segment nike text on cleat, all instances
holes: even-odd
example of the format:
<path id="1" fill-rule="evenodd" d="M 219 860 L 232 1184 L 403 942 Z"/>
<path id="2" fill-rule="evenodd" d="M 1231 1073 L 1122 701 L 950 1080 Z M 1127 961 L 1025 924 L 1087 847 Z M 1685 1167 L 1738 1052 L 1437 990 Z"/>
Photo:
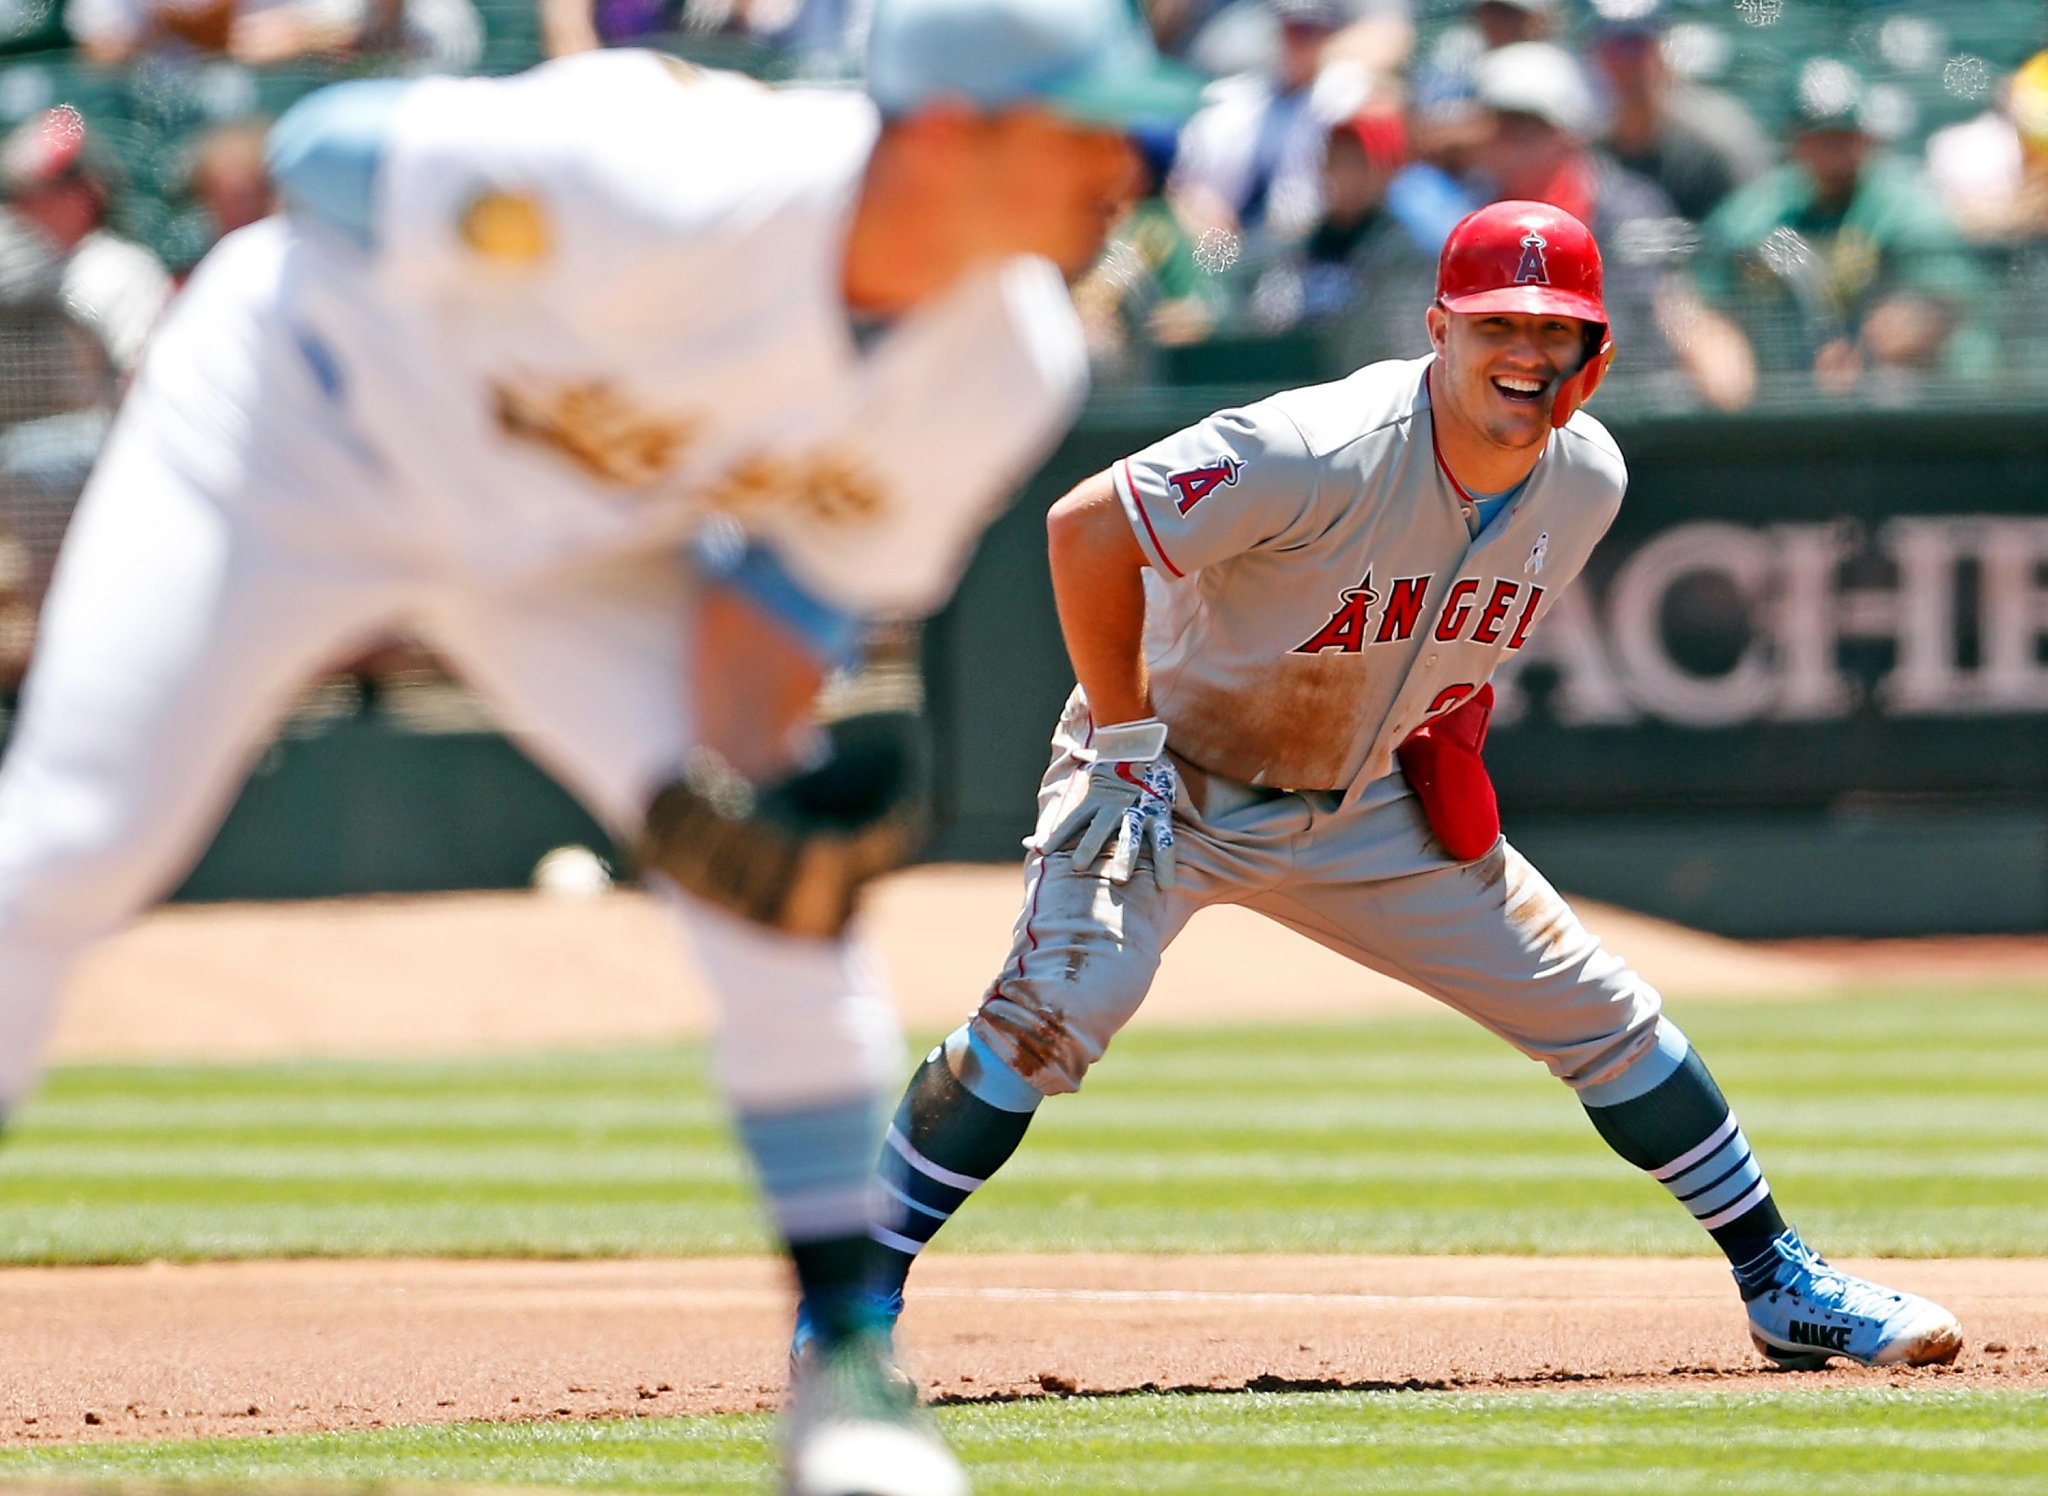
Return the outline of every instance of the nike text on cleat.
<path id="1" fill-rule="evenodd" d="M 888 1337 L 879 1331 L 866 1331 L 831 1341 L 814 1341 L 801 1357 L 795 1373 L 785 1431 L 784 1460 L 787 1496 L 967 1496 L 966 1476 L 917 1405 L 913 1393 L 890 1361 Z"/>
<path id="2" fill-rule="evenodd" d="M 1747 1302 L 1752 1339 L 1758 1350 L 1785 1370 L 1816 1370 L 1836 1355 L 1868 1366 L 1945 1364 L 1955 1359 L 1962 1345 L 1960 1325 L 1949 1311 L 1925 1298 L 1887 1288 L 1836 1269 L 1806 1247 L 1789 1227 L 1771 1245 L 1778 1259 L 1772 1284 Z"/>

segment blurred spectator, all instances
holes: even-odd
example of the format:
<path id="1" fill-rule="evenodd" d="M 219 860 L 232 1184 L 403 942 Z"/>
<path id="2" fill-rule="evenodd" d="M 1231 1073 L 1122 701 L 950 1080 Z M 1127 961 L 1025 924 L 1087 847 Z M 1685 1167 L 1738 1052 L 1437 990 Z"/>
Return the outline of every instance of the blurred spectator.
<path id="1" fill-rule="evenodd" d="M 255 66 L 348 48 L 363 29 L 369 13 L 363 0 L 181 0 L 65 0 L 65 24 L 86 59 L 102 66 L 123 65 L 142 55 L 162 51 L 224 54 Z"/>
<path id="2" fill-rule="evenodd" d="M 1186 57 L 1195 38 L 1203 28 L 1224 6 L 1221 0 L 1143 0 L 1141 7 L 1149 29 L 1161 51 L 1177 57 Z"/>
<path id="3" fill-rule="evenodd" d="M 1557 10 L 1555 0 L 1468 0 L 1462 18 L 1442 31 L 1408 78 L 1411 135 L 1416 158 L 1433 163 L 1461 180 L 1480 172 L 1479 155 L 1491 132 L 1491 120 L 1476 98 L 1475 76 L 1482 59 L 1498 49 L 1549 38 Z"/>
<path id="4" fill-rule="evenodd" d="M 1232 0 L 1220 6 L 1199 0 L 1185 6 L 1152 4 L 1145 7 L 1154 24 L 1183 25 L 1177 7 L 1198 13 L 1196 25 L 1175 48 L 1193 65 L 1217 77 L 1271 69 L 1282 45 L 1280 20 L 1266 0 Z M 1362 66 L 1371 78 L 1393 78 L 1405 66 L 1415 41 L 1411 0 L 1338 0 L 1334 31 L 1324 48 L 1324 64 L 1339 58 Z"/>
<path id="5" fill-rule="evenodd" d="M 1476 99 L 1469 70 L 1452 70 L 1425 63 L 1415 68 L 1407 79 L 1408 121 L 1411 155 L 1415 161 L 1429 163 L 1453 179 L 1464 180 L 1479 170 L 1479 155 L 1491 131 L 1488 117 Z"/>
<path id="6" fill-rule="evenodd" d="M 73 506 L 106 436 L 119 383 L 106 351 L 94 333 L 82 327 L 65 302 L 65 265 L 49 237 L 13 215 L 0 214 L 0 692 L 14 689 L 28 657 L 39 607 Z"/>
<path id="7" fill-rule="evenodd" d="M 540 0 L 539 13 L 544 50 L 549 57 L 558 57 L 609 46 L 636 43 L 648 37 L 678 30 L 681 16 L 682 0 Z"/>
<path id="8" fill-rule="evenodd" d="M 274 66 L 306 58 L 371 54 L 391 59 L 410 71 L 462 71 L 474 66 L 482 50 L 482 24 L 470 0 L 65 0 L 65 24 L 86 59 L 101 66 L 118 66 L 154 53 L 223 55 L 252 67 Z"/>
<path id="9" fill-rule="evenodd" d="M 275 203 L 264 159 L 264 145 L 270 121 L 258 118 L 239 120 L 204 131 L 193 144 L 188 179 L 189 190 L 209 218 L 211 241 L 269 215 Z"/>
<path id="10" fill-rule="evenodd" d="M 637 45 L 658 37 L 719 38 L 738 45 L 741 53 L 758 50 L 760 60 L 776 59 L 778 75 L 794 72 L 842 75 L 852 65 L 851 30 L 864 14 L 863 0 L 538 0 L 542 37 L 547 56 L 559 56 L 604 46 Z"/>
<path id="11" fill-rule="evenodd" d="M 133 369 L 149 332 L 169 297 L 173 286 L 165 269 L 148 250 L 107 230 L 106 222 L 116 174 L 88 136 L 81 116 L 70 106 L 58 106 L 27 119 L 0 143 L 0 199 L 11 217 L 32 227 L 47 241 L 59 264 L 64 301 L 98 334 L 114 366 L 125 374 Z"/>
<path id="12" fill-rule="evenodd" d="M 1669 20 L 1664 0 L 1594 0 L 1596 17 L 1591 33 L 1592 58 L 1609 91 L 1609 112 L 1603 145 L 1622 166 L 1656 183 L 1688 220 L 1701 221 L 1735 188 L 1759 176 L 1771 165 L 1771 149 L 1761 129 L 1740 103 L 1728 95 L 1674 76 L 1662 51 Z"/>
<path id="13" fill-rule="evenodd" d="M 2048 50 L 2025 63 L 2001 88 L 1997 106 L 1973 119 L 1936 133 L 1926 147 L 1929 173 L 1962 234 L 1985 243 L 2005 243 L 2048 236 Z"/>
<path id="14" fill-rule="evenodd" d="M 409 74 L 458 74 L 475 70 L 481 60 L 486 36 L 482 17 L 472 0 L 369 0 L 370 20 L 357 39 L 353 52 L 375 57 L 379 71 L 396 71 Z"/>
<path id="15" fill-rule="evenodd" d="M 1903 163 L 1884 156 L 1861 112 L 1867 93 L 1859 73 L 1837 58 L 1815 58 L 1801 67 L 1791 103 L 1792 161 L 1734 194 L 1706 223 L 1694 278 L 1712 306 L 1733 316 L 1766 371 L 1809 369 L 1823 389 L 1845 393 L 1875 374 L 1885 385 L 1942 368 L 1961 373 L 1985 351 L 1983 338 L 1956 336 L 1979 283 L 1976 266 L 1924 178 Z"/>
<path id="16" fill-rule="evenodd" d="M 1591 144 L 1598 125 L 1597 106 L 1581 72 L 1571 56 L 1549 43 L 1526 41 L 1487 53 L 1474 73 L 1478 99 L 1489 115 L 1490 132 L 1480 157 L 1488 201 L 1510 199 L 1542 201 L 1567 210 L 1589 226 L 1601 246 L 1605 270 L 1605 300 L 1616 345 L 1616 372 L 1632 376 L 1636 393 L 1655 397 L 1663 386 L 1689 382 L 1715 404 L 1746 403 L 1749 390 L 1713 382 L 1720 362 L 1697 362 L 1703 345 L 1691 335 L 1694 320 L 1687 292 L 1671 271 L 1691 242 L 1691 232 L 1661 188 L 1624 168 Z"/>
<path id="17" fill-rule="evenodd" d="M 1523 43 L 1549 40 L 1552 36 L 1557 10 L 1557 0 L 1481 0 L 1470 8 L 1469 19 L 1488 51 Z"/>
<path id="18" fill-rule="evenodd" d="M 1322 70 L 1322 48 L 1346 18 L 1341 0 L 1264 0 L 1280 24 L 1281 48 L 1271 69 L 1226 78 L 1213 85 L 1207 104 L 1185 125 L 1169 190 L 1184 218 L 1198 229 L 1241 235 L 1253 251 L 1300 236 L 1319 211 L 1321 155 L 1327 130 L 1358 107 L 1368 87 L 1364 73 L 1348 66 Z"/>
<path id="19" fill-rule="evenodd" d="M 1222 263 L 1201 264 L 1196 240 L 1163 191 L 1176 154 L 1174 130 L 1141 130 L 1136 136 L 1144 174 L 1131 209 L 1113 232 L 1101 259 L 1075 288 L 1074 299 L 1086 329 L 1091 354 L 1099 365 L 1127 377 L 1142 374 L 1133 355 L 1143 345 L 1175 346 L 1201 340 L 1215 328 L 1227 298 Z"/>
<path id="20" fill-rule="evenodd" d="M 1426 193 L 1398 190 L 1405 173 L 1433 169 L 1408 164 L 1406 127 L 1399 112 L 1380 108 L 1360 113 L 1329 132 L 1322 175 L 1324 208 L 1305 240 L 1262 273 L 1252 295 L 1250 313 L 1253 324 L 1271 332 L 1303 324 L 1327 329 L 1331 353 L 1347 368 L 1390 357 L 1418 357 L 1430 350 L 1423 314 L 1433 299 L 1435 263 L 1443 240 L 1459 213 L 1444 218 Z"/>

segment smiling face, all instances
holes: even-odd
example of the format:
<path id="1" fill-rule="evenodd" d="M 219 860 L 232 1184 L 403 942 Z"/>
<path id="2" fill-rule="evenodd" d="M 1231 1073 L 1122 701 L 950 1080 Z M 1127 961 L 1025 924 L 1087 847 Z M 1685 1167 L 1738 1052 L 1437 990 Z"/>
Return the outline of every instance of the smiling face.
<path id="1" fill-rule="evenodd" d="M 1440 364 L 1434 397 L 1443 414 L 1486 445 L 1508 453 L 1540 450 L 1549 433 L 1551 410 L 1559 384 L 1583 365 L 1590 323 L 1561 315 L 1517 313 L 1453 314 L 1440 305 L 1428 309 L 1428 328 Z"/>

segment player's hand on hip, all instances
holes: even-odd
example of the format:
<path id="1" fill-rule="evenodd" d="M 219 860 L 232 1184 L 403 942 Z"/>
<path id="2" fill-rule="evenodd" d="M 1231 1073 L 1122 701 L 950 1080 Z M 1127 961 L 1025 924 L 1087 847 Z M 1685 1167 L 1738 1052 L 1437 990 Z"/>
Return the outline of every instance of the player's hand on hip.
<path id="1" fill-rule="evenodd" d="M 1154 880 L 1160 888 L 1172 888 L 1176 874 L 1172 814 L 1178 775 L 1165 751 L 1166 725 L 1155 718 L 1099 728 L 1089 751 L 1092 756 L 1081 800 L 1036 846 L 1044 854 L 1071 847 L 1076 868 L 1090 867 L 1108 850 L 1106 876 L 1117 885 L 1129 882 L 1141 853 L 1149 846 Z"/>

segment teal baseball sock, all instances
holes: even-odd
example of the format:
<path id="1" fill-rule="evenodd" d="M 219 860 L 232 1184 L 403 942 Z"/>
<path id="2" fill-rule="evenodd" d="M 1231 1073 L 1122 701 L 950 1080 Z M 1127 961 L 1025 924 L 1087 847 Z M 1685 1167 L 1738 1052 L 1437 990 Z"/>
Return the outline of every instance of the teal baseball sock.
<path id="1" fill-rule="evenodd" d="M 1700 1056 L 1668 1020 L 1660 1026 L 1659 1048 L 1623 1077 L 1580 1094 L 1589 1117 L 1602 1138 L 1625 1160 L 1652 1175 L 1691 1213 L 1727 1256 L 1746 1295 L 1761 1290 L 1742 1275 L 1775 1262 L 1768 1248 L 1787 1227 L 1741 1127 Z"/>
<path id="2" fill-rule="evenodd" d="M 872 1229 L 881 1251 L 879 1288 L 899 1294 L 915 1257 L 970 1196 L 1011 1157 L 1027 1131 L 1038 1096 L 964 1030 L 928 1054 L 908 1086 L 884 1144 L 880 1173 L 886 1218 Z M 1029 1104 L 1018 1109 L 992 1104 L 960 1083 L 948 1062 L 947 1051 L 963 1044 L 976 1047 L 977 1071 L 991 1076 L 983 1088 L 1008 1102 Z"/>

